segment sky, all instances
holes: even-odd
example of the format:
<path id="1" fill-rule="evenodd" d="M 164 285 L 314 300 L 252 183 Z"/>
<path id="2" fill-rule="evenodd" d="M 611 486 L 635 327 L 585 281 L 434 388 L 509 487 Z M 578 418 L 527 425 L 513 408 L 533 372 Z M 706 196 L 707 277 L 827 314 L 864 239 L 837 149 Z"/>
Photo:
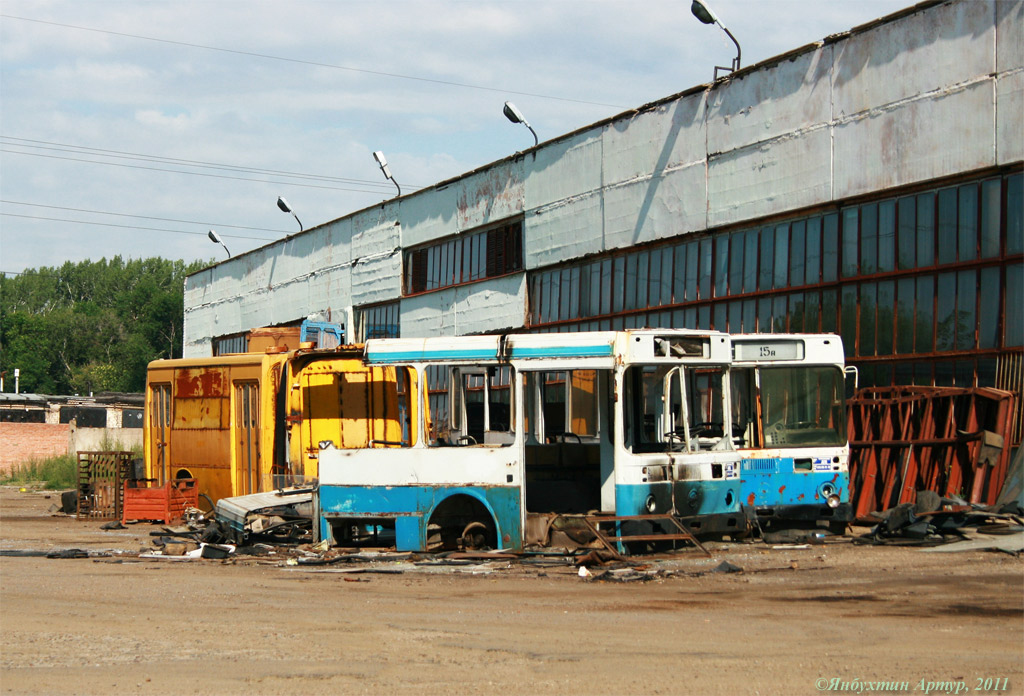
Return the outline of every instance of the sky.
<path id="1" fill-rule="evenodd" d="M 300 0 L 4 0 L 0 5 L 0 271 L 8 275 L 85 260 L 159 257 L 211 263 L 329 221 L 393 197 L 397 191 L 375 163 L 372 152 L 382 151 L 403 195 L 493 162 L 533 145 L 531 132 L 501 115 L 504 101 L 512 101 L 535 129 L 541 142 L 711 80 L 715 65 L 729 65 L 736 48 L 719 27 L 703 25 L 691 15 L 688 0 Z M 717 15 L 740 42 L 744 67 L 900 10 L 913 0 L 708 0 Z M 278 196 L 284 196 L 295 216 L 277 208 Z M 223 239 L 223 247 L 207 238 L 211 228 Z"/>

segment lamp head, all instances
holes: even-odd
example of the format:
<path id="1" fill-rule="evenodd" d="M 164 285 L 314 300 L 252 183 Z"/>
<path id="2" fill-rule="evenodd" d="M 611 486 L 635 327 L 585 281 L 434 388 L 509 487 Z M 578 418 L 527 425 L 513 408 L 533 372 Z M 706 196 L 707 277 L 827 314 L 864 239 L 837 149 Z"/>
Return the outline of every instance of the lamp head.
<path id="1" fill-rule="evenodd" d="M 504 115 L 514 124 L 525 123 L 526 121 L 523 115 L 512 102 L 506 101 L 504 104 L 503 111 Z"/>
<path id="2" fill-rule="evenodd" d="M 388 167 L 386 159 L 382 151 L 375 151 L 373 155 L 386 179 L 394 181 L 392 175 Z"/>
<path id="3" fill-rule="evenodd" d="M 287 202 L 282 196 L 277 199 L 277 205 L 280 210 L 287 213 L 291 213 L 292 209 Z"/>
<path id="4" fill-rule="evenodd" d="M 208 233 L 209 238 L 213 243 L 224 244 L 219 236 L 215 231 L 211 229 Z"/>
<path id="5" fill-rule="evenodd" d="M 712 24 L 720 22 L 713 11 L 700 0 L 693 0 L 691 6 L 691 13 L 700 21 L 705 24 Z"/>

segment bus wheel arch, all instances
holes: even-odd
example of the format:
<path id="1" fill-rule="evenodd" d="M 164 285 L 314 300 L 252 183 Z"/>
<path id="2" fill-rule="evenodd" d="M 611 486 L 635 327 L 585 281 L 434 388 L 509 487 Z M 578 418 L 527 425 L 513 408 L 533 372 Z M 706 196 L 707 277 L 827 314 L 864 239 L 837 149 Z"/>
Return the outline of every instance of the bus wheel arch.
<path id="1" fill-rule="evenodd" d="M 459 548 L 474 549 L 498 548 L 499 529 L 493 512 L 485 501 L 466 492 L 457 492 L 446 497 L 435 505 L 428 518 L 426 545 L 428 549 L 436 549 L 451 550 Z"/>

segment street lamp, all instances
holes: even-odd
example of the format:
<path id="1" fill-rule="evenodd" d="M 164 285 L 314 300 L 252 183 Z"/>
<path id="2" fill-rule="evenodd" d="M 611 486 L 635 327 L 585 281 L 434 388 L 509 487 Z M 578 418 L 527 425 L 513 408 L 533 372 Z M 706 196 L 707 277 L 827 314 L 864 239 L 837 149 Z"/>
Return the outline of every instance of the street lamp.
<path id="1" fill-rule="evenodd" d="M 386 179 L 391 180 L 395 185 L 398 191 L 397 195 L 401 197 L 401 190 L 399 185 L 392 175 L 388 167 L 386 159 L 382 151 L 375 151 L 373 155 Z"/>
<path id="2" fill-rule="evenodd" d="M 528 128 L 533 135 L 535 142 L 535 148 L 539 142 L 537 134 L 527 121 L 523 115 L 512 102 L 506 101 L 504 104 L 503 113 L 508 119 L 510 121 L 515 124 L 522 124 Z"/>
<path id="3" fill-rule="evenodd" d="M 215 231 L 211 229 L 208 233 L 209 239 L 214 243 L 219 244 L 223 247 L 227 254 L 228 258 L 232 258 L 230 252 L 220 237 Z"/>
<path id="4" fill-rule="evenodd" d="M 734 72 L 740 69 L 741 51 L 739 43 L 729 30 L 719 19 L 707 4 L 705 0 L 692 0 L 691 9 L 692 14 L 700 21 L 705 24 L 718 24 L 734 43 L 737 49 L 737 55 L 732 61 L 731 67 L 727 68 L 723 66 L 715 66 L 714 80 L 717 80 L 719 70 Z"/>
<path id="5" fill-rule="evenodd" d="M 298 223 L 300 228 L 300 232 L 302 232 L 304 228 L 301 222 L 297 216 L 287 202 L 283 197 L 279 197 L 277 201 L 277 205 L 280 210 L 286 213 L 291 213 Z"/>

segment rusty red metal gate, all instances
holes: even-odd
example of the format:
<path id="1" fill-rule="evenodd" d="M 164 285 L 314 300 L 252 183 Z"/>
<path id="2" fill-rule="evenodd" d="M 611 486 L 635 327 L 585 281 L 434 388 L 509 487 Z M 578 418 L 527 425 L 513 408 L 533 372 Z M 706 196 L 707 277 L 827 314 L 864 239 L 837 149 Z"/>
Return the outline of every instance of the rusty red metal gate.
<path id="1" fill-rule="evenodd" d="M 87 452 L 79 451 L 77 464 L 78 482 L 78 505 L 77 510 L 79 519 L 119 519 L 122 513 L 123 497 L 123 485 L 131 476 L 133 453 L 128 451 Z"/>
<path id="2" fill-rule="evenodd" d="M 850 472 L 854 514 L 858 519 L 904 502 L 915 502 L 917 490 L 932 490 L 944 497 L 959 497 L 970 503 L 994 504 L 1007 474 L 1015 396 L 1010 392 L 988 388 L 920 387 L 872 387 L 859 390 L 848 403 L 848 429 L 851 449 Z"/>

